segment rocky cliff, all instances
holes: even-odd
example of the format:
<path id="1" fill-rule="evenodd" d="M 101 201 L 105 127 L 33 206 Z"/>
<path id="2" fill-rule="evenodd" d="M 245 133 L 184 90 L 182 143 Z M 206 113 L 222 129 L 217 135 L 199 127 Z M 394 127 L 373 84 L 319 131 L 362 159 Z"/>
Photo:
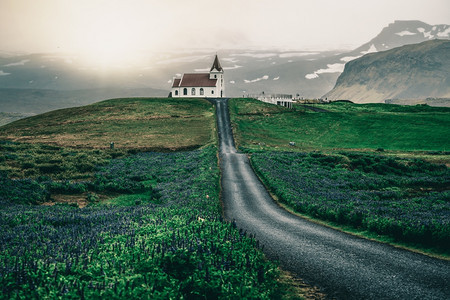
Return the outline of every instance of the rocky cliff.
<path id="1" fill-rule="evenodd" d="M 338 77 L 335 87 L 323 97 L 329 100 L 350 100 L 357 103 L 382 102 L 388 99 L 423 99 L 431 97 L 436 98 L 450 98 L 450 40 L 431 40 L 426 42 L 404 46 L 381 52 L 367 54 L 362 57 L 347 63 L 343 73 Z"/>

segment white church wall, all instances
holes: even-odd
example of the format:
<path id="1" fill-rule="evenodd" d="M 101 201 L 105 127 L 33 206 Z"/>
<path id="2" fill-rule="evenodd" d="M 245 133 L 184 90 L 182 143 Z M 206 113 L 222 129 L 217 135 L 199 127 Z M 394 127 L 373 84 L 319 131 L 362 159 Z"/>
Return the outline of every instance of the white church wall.
<path id="1" fill-rule="evenodd" d="M 187 91 L 187 94 L 184 94 L 184 88 L 173 88 L 171 89 L 172 97 L 177 98 L 187 97 L 191 98 L 195 98 L 216 97 L 220 97 L 220 90 L 217 89 L 219 88 L 214 87 L 196 87 L 194 88 L 190 87 L 186 87 Z M 195 90 L 195 94 L 191 94 L 193 89 Z M 203 95 L 200 90 L 202 88 L 203 88 Z"/>

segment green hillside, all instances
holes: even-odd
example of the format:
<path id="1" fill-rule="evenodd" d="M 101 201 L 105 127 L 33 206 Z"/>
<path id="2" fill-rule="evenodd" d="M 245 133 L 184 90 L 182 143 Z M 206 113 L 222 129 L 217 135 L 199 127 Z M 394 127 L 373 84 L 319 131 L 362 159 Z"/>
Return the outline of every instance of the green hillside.
<path id="1" fill-rule="evenodd" d="M 252 99 L 231 99 L 230 104 L 230 109 L 236 140 L 239 147 L 253 149 L 305 150 L 324 150 L 355 149 L 413 151 L 417 150 L 426 151 L 450 151 L 450 140 L 444 137 L 450 136 L 450 108 L 445 108 L 422 106 L 405 106 L 378 104 L 331 103 L 317 106 L 323 110 L 316 112 L 298 105 L 295 110 L 289 110 Z M 295 147 L 289 146 L 289 142 L 295 142 Z"/>
<path id="2" fill-rule="evenodd" d="M 450 180 L 449 162 L 450 108 L 431 107 L 422 105 L 410 106 L 379 104 L 358 104 L 339 102 L 309 106 L 296 105 L 292 110 L 251 99 L 231 99 L 230 112 L 237 144 L 240 149 L 249 153 L 253 168 L 277 201 L 292 211 L 348 232 L 430 254 L 448 258 L 450 254 L 450 237 L 448 229 L 450 205 L 448 188 Z"/>
<path id="3" fill-rule="evenodd" d="M 280 273 L 276 263 L 268 261 L 259 249 L 259 243 L 222 218 L 220 195 L 220 182 L 216 142 L 214 108 L 212 104 L 204 100 L 180 99 L 117 99 L 77 108 L 60 110 L 17 121 L 0 128 L 0 274 L 0 299 L 17 299 L 67 298 L 74 299 L 207 299 L 243 298 L 250 299 L 298 299 L 292 281 Z M 142 150 L 186 150 L 192 148 L 196 150 L 147 152 Z M 115 149 L 109 149 L 110 140 L 115 142 Z"/>
<path id="4" fill-rule="evenodd" d="M 117 99 L 105 101 L 86 106 L 58 110 L 27 118 L 8 124 L 0 128 L 0 140 L 7 140 L 19 142 L 41 143 L 52 144 L 65 147 L 90 148 L 100 149 L 109 148 L 111 142 L 115 143 L 115 148 L 126 149 L 155 150 L 176 150 L 196 148 L 214 141 L 214 107 L 205 100 L 154 98 L 134 98 L 132 99 Z"/>

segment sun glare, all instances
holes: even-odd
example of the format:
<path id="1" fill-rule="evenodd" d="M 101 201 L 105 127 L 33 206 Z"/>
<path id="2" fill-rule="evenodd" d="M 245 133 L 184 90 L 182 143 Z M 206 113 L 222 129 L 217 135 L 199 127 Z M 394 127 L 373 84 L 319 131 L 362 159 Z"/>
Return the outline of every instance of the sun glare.
<path id="1" fill-rule="evenodd" d="M 78 31 L 83 33 L 79 35 L 78 41 L 76 46 L 77 50 L 86 63 L 94 67 L 106 68 L 125 67 L 138 63 L 141 51 L 149 46 L 148 40 L 145 40 L 145 36 L 143 27 L 138 20 L 130 18 L 125 18 L 120 12 L 112 13 L 99 12 L 85 25 Z"/>
<path id="2" fill-rule="evenodd" d="M 111 67 L 122 67 L 136 62 L 136 57 L 139 50 L 139 38 L 134 34 L 132 30 L 127 30 L 123 27 L 110 24 L 101 24 L 96 28 L 92 28 L 85 38 L 84 44 L 80 51 L 80 53 L 86 62 L 95 66 L 104 68 Z"/>

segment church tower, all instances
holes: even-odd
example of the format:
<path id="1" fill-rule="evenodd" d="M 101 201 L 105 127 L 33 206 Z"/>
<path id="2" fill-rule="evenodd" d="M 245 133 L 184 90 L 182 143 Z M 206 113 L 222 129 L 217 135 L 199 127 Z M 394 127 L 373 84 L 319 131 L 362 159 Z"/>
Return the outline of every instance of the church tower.
<path id="1" fill-rule="evenodd" d="M 223 69 L 220 64 L 217 54 L 216 55 L 213 64 L 210 70 L 210 79 L 217 79 L 217 85 L 216 83 L 217 93 L 218 97 L 224 97 L 224 87 L 225 89 L 224 82 L 223 73 L 224 73 Z"/>

